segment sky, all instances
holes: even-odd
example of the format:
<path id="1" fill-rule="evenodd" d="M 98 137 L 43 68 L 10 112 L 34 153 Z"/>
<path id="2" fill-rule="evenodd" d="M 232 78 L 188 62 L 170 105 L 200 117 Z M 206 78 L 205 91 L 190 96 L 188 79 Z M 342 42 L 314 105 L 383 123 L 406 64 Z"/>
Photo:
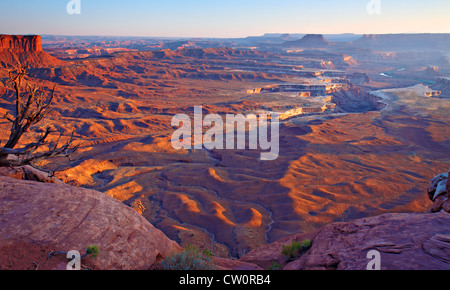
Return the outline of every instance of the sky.
<path id="1" fill-rule="evenodd" d="M 405 33 L 450 33 L 450 0 L 317 0 L 313 1 L 295 0 L 123 0 L 0 0 L 0 34 L 96 35 L 109 36 L 187 37 L 220 37 L 218 38 L 256 36 L 266 33 L 313 33 L 328 34 L 351 33 L 362 34 Z M 80 3 L 79 14 L 68 14 L 67 6 L 70 1 Z M 74 5 L 71 12 L 75 11 L 78 6 Z"/>

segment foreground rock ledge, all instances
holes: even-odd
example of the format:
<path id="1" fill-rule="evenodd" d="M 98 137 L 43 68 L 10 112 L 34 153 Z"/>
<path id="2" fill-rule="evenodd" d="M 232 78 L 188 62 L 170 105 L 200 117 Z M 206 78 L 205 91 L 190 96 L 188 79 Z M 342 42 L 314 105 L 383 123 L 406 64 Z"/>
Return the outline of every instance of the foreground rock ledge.
<path id="1" fill-rule="evenodd" d="M 381 254 L 381 270 L 450 270 L 450 214 L 444 211 L 426 214 L 402 213 L 388 214 L 346 222 L 340 222 L 327 225 L 313 233 L 295 235 L 290 238 L 279 241 L 259 249 L 255 249 L 240 260 L 257 264 L 265 269 L 273 261 L 280 263 L 286 262 L 280 254 L 283 244 L 288 244 L 290 240 L 300 240 L 307 238 L 312 240 L 312 248 L 300 258 L 284 265 L 284 270 L 296 270 L 300 269 L 307 270 L 366 270 L 369 262 L 367 255 L 370 250 L 377 250 Z"/>
<path id="2" fill-rule="evenodd" d="M 0 248 L 14 249 L 14 242 L 21 246 L 25 243 L 36 245 L 57 251 L 64 251 L 77 250 L 83 255 L 88 246 L 96 245 L 99 249 L 98 258 L 90 259 L 90 263 L 97 269 L 113 270 L 118 269 L 150 269 L 157 260 L 166 256 L 172 252 L 180 249 L 177 243 L 169 239 L 159 230 L 154 227 L 134 210 L 98 191 L 68 186 L 63 184 L 50 184 L 21 180 L 0 176 Z"/>

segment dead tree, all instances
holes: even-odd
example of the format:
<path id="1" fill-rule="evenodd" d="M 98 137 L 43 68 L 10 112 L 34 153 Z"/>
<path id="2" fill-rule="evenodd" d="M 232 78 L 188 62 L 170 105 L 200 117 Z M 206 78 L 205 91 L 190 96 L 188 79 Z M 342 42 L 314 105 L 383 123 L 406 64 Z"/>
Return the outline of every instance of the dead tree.
<path id="1" fill-rule="evenodd" d="M 4 117 L 12 123 L 9 139 L 5 145 L 0 147 L 0 166 L 18 166 L 31 164 L 36 161 L 52 157 L 60 156 L 64 156 L 68 157 L 77 150 L 80 144 L 73 146 L 74 137 L 73 132 L 69 141 L 62 145 L 59 144 L 62 132 L 54 143 L 47 143 L 47 137 L 53 132 L 48 126 L 45 132 L 36 142 L 28 144 L 20 148 L 15 148 L 18 144 L 21 138 L 28 130 L 32 126 L 40 122 L 51 110 L 51 106 L 54 96 L 56 87 L 53 87 L 49 96 L 40 87 L 23 82 L 27 72 L 27 65 L 19 69 L 17 73 L 10 72 L 9 75 L 12 85 L 15 91 L 15 116 L 11 116 L 7 112 Z M 48 150 L 42 150 L 44 145 L 48 146 Z M 15 156 L 15 158 L 7 158 L 11 155 Z M 23 86 L 26 90 L 22 93 Z"/>

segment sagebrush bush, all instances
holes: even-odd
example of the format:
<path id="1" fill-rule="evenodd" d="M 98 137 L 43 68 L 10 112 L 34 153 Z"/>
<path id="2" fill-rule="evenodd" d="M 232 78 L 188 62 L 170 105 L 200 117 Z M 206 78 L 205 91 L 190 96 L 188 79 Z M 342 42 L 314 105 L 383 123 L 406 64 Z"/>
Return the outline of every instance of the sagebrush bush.
<path id="1" fill-rule="evenodd" d="M 207 254 L 207 252 L 203 251 L 201 252 L 197 247 L 193 246 L 188 246 L 184 251 L 177 253 L 172 254 L 164 259 L 161 264 L 164 270 L 214 270 L 214 264 L 212 259 L 212 255 Z"/>
<path id="2" fill-rule="evenodd" d="M 305 240 L 301 242 L 299 241 L 291 241 L 291 245 L 283 245 L 282 252 L 282 256 L 286 256 L 290 259 L 294 259 L 300 256 L 305 252 L 311 247 L 311 241 L 308 239 Z"/>
<path id="3" fill-rule="evenodd" d="M 91 255 L 92 258 L 96 258 L 99 252 L 99 250 L 98 246 L 94 245 L 90 246 L 88 246 L 86 250 L 86 254 L 89 255 Z"/>

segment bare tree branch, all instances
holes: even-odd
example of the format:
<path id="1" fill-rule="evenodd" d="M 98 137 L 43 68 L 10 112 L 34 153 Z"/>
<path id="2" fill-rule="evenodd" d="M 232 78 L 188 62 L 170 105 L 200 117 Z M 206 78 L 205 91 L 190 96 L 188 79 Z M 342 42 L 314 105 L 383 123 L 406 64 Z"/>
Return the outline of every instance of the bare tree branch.
<path id="1" fill-rule="evenodd" d="M 6 144 L 0 148 L 0 166 L 23 165 L 36 161 L 52 157 L 61 156 L 68 157 L 78 149 L 81 144 L 73 146 L 74 138 L 74 133 L 72 133 L 70 140 L 62 146 L 58 146 L 62 136 L 62 131 L 54 144 L 49 144 L 47 151 L 38 151 L 42 146 L 47 144 L 47 137 L 53 132 L 48 126 L 45 132 L 36 142 L 27 144 L 24 147 L 15 149 L 23 134 L 27 132 L 30 127 L 40 122 L 52 109 L 51 105 L 54 99 L 55 95 L 56 86 L 53 87 L 49 96 L 47 96 L 46 92 L 36 85 L 27 83 L 23 84 L 27 69 L 27 65 L 17 70 L 16 74 L 9 72 L 9 77 L 15 92 L 16 114 L 14 119 L 7 113 L 3 116 L 12 123 L 10 135 Z M 8 155 L 15 155 L 17 160 L 8 160 Z M 22 86 L 25 86 L 25 92 L 22 93 Z"/>
<path id="2" fill-rule="evenodd" d="M 4 116 L 4 118 L 13 123 L 14 122 L 14 118 L 13 120 L 10 116 L 9 118 L 9 112 L 6 112 Z"/>

